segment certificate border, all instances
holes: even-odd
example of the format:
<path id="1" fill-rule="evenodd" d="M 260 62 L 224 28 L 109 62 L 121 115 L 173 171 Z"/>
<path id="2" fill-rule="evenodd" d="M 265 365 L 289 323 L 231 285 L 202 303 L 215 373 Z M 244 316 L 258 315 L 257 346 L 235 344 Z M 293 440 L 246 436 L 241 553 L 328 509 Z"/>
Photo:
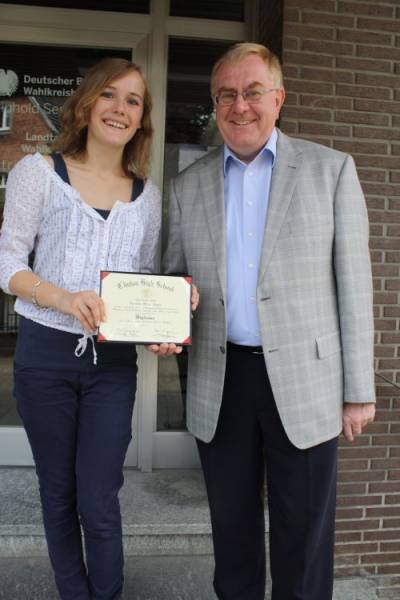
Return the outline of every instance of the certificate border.
<path id="1" fill-rule="evenodd" d="M 174 274 L 152 273 L 145 273 L 128 271 L 106 270 L 100 270 L 100 278 L 99 295 L 101 298 L 102 286 L 102 282 L 108 274 L 116 274 L 139 275 L 145 277 L 159 276 L 165 278 L 185 279 L 192 286 L 192 276 L 188 274 L 180 274 L 182 275 Z M 134 346 L 168 343 L 163 341 L 142 341 L 138 342 L 121 340 L 110 340 L 101 337 L 98 329 L 96 337 L 96 341 L 100 344 L 115 344 L 136 345 Z M 189 300 L 189 336 L 184 341 L 179 343 L 173 342 L 177 346 L 185 346 L 187 347 L 192 345 L 192 322 L 191 297 Z"/>

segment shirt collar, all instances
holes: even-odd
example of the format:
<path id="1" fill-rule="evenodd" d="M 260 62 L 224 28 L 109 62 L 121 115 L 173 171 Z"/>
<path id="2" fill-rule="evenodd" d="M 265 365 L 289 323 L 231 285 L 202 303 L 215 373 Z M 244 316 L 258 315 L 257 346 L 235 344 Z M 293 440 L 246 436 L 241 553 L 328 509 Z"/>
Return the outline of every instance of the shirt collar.
<path id="1" fill-rule="evenodd" d="M 265 145 L 260 151 L 253 161 L 257 160 L 260 155 L 267 152 L 271 155 L 272 159 L 272 167 L 273 169 L 276 158 L 276 151 L 277 141 L 278 135 L 275 127 L 272 132 L 270 137 Z M 224 176 L 226 176 L 229 162 L 235 161 L 243 165 L 245 165 L 234 153 L 225 143 L 224 146 Z"/>

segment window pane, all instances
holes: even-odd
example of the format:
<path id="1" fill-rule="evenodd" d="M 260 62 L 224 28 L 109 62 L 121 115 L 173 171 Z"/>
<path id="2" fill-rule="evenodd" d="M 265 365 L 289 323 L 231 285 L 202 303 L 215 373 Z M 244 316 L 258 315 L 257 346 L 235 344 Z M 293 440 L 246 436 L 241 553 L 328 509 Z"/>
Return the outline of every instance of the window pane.
<path id="1" fill-rule="evenodd" d="M 71 48 L 0 44 L 0 224 L 2 218 L 7 174 L 15 163 L 26 154 L 37 152 L 49 153 L 51 144 L 58 132 L 60 110 L 65 100 L 71 93 L 88 68 L 104 56 L 119 56 L 130 59 L 132 51 L 98 50 Z M 12 390 L 12 362 L 18 325 L 18 319 L 13 309 L 14 299 L 0 291 L 0 426 L 20 425 L 20 421 L 16 411 Z"/>
<path id="2" fill-rule="evenodd" d="M 4 4 L 17 4 L 21 5 L 64 8 L 104 11 L 110 11 L 134 13 L 147 14 L 149 13 L 149 0 L 64 0 L 27 0 L 23 1 L 19 0 L 11 0 Z"/>
<path id="3" fill-rule="evenodd" d="M 196 0 L 170 0 L 170 12 L 171 16 L 179 16 L 201 18 L 217 19 L 235 21 L 244 21 L 244 0 L 218 0 L 218 3 L 214 0 L 203 0 L 201 3 Z"/>
<path id="4" fill-rule="evenodd" d="M 213 117 L 213 106 L 210 95 L 209 78 L 213 64 L 231 43 L 203 40 L 171 39 L 169 46 L 166 122 L 166 140 L 164 160 L 164 172 L 163 227 L 162 236 L 164 249 L 166 242 L 166 227 L 168 216 L 168 196 L 169 182 L 177 173 L 220 143 L 219 137 Z M 185 348 L 182 354 L 159 361 L 157 425 L 158 430 L 182 430 L 186 428 L 185 423 L 186 387 L 188 354 Z"/>

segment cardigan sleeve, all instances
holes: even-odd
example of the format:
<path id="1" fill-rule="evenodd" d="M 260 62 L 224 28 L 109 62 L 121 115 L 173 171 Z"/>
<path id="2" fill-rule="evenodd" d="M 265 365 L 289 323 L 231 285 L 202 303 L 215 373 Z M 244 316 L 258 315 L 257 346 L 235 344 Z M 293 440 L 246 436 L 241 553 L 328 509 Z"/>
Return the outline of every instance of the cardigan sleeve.
<path id="1" fill-rule="evenodd" d="M 2 226 L 0 234 L 0 286 L 5 293 L 10 293 L 9 284 L 11 279 L 18 271 L 31 270 L 28 264 L 29 256 L 35 245 L 35 241 L 42 218 L 46 184 L 46 173 L 39 168 L 36 155 L 28 155 L 19 161 L 9 173 L 6 189 L 6 196 Z"/>

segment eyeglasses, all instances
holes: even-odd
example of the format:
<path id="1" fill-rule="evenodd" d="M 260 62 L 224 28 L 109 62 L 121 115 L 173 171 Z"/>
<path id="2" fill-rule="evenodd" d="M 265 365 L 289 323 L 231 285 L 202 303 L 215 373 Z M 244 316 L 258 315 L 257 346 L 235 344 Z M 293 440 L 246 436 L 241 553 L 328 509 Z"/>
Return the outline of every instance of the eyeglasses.
<path id="1" fill-rule="evenodd" d="M 265 89 L 261 88 L 254 88 L 256 89 L 251 89 L 240 92 L 228 90 L 223 91 L 218 94 L 214 96 L 214 102 L 218 105 L 229 106 L 234 104 L 239 96 L 242 96 L 245 101 L 250 104 L 256 104 L 262 101 L 264 95 L 273 91 L 277 91 L 278 88 Z"/>

